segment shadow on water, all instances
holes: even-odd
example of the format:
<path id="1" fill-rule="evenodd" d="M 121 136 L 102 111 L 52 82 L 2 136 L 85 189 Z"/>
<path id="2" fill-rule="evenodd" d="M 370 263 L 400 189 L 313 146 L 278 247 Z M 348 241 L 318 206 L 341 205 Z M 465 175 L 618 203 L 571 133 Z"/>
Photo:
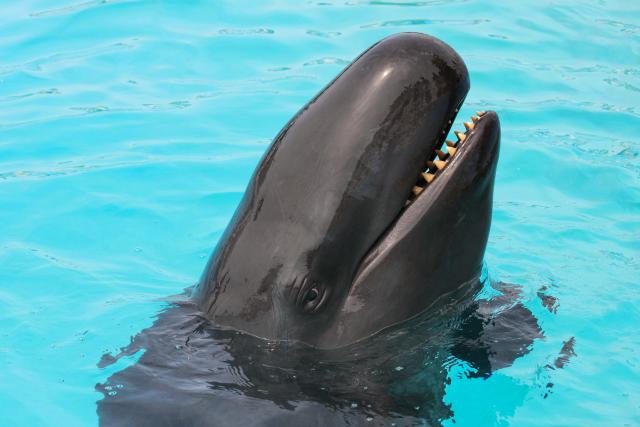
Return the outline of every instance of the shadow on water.
<path id="1" fill-rule="evenodd" d="M 451 295 L 418 317 L 357 343 L 336 350 L 318 350 L 294 342 L 269 342 L 240 332 L 216 328 L 207 321 L 187 298 L 164 310 L 153 325 L 140 333 L 116 357 L 106 353 L 98 365 L 108 367 L 122 357 L 144 351 L 138 362 L 113 375 L 96 388 L 105 395 L 97 404 L 101 426 L 280 426 L 437 425 L 454 414 L 444 400 L 445 388 L 449 381 L 447 367 L 456 359 L 464 360 L 472 368 L 469 375 L 486 378 L 495 370 L 509 366 L 519 357 L 529 352 L 533 341 L 543 336 L 535 317 L 519 300 L 518 287 L 501 283 L 492 283 L 499 295 L 486 299 L 477 298 L 479 285 Z"/>

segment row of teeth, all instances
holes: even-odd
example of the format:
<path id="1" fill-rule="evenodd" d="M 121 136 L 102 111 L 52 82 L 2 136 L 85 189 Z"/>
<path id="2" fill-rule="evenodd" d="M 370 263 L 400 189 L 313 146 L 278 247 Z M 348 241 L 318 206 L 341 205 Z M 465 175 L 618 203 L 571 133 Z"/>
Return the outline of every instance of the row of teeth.
<path id="1" fill-rule="evenodd" d="M 416 184 L 412 189 L 412 193 L 406 203 L 406 205 L 410 204 L 415 198 L 423 192 L 426 187 L 434 181 L 442 170 L 444 170 L 459 149 L 459 145 L 465 141 L 478 122 L 485 113 L 484 111 L 478 111 L 475 115 L 471 117 L 471 122 L 464 122 L 465 132 L 453 131 L 457 138 L 456 143 L 448 140 L 430 157 L 433 159 L 427 162 L 427 169 L 422 172 Z"/>

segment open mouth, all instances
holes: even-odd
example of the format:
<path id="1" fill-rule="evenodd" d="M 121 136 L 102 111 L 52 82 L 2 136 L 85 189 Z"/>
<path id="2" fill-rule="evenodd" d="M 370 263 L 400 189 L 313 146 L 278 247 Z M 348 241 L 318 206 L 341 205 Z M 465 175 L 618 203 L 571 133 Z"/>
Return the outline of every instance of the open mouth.
<path id="1" fill-rule="evenodd" d="M 472 117 L 470 122 L 464 122 L 465 131 L 454 131 L 457 141 L 453 141 L 447 140 L 442 143 L 438 144 L 436 149 L 428 156 L 425 169 L 421 171 L 405 203 L 405 207 L 408 206 L 427 190 L 430 185 L 434 182 L 451 163 L 454 158 L 464 149 L 465 145 L 470 138 L 476 127 L 486 113 L 485 111 L 479 111 Z"/>

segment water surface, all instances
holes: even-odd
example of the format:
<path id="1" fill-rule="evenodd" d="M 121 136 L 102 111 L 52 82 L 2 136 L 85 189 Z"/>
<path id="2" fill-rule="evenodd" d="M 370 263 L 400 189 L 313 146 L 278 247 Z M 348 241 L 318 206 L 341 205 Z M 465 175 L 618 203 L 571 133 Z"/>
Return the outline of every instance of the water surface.
<path id="1" fill-rule="evenodd" d="M 497 109 L 502 119 L 503 144 L 497 175 L 493 225 L 486 257 L 490 277 L 522 286 L 521 302 L 536 316 L 546 338 L 535 341 L 529 353 L 485 379 L 469 377 L 465 363 L 446 363 L 449 380 L 442 398 L 454 414 L 442 422 L 449 426 L 602 426 L 640 425 L 640 174 L 640 64 L 640 7 L 625 1 L 550 2 L 528 1 L 291 1 L 253 2 L 51 1 L 6 2 L 0 20 L 0 317 L 0 426 L 76 426 L 97 425 L 96 401 L 103 397 L 93 386 L 134 363 L 139 354 L 123 358 L 106 368 L 96 366 L 104 353 L 117 353 L 137 332 L 151 325 L 169 297 L 196 283 L 209 255 L 239 201 L 253 169 L 271 139 L 289 118 L 361 51 L 384 36 L 401 31 L 422 31 L 443 39 L 461 53 L 470 71 L 472 87 L 459 119 L 479 109 Z M 575 354 L 559 367 L 554 363 L 568 341 Z"/>

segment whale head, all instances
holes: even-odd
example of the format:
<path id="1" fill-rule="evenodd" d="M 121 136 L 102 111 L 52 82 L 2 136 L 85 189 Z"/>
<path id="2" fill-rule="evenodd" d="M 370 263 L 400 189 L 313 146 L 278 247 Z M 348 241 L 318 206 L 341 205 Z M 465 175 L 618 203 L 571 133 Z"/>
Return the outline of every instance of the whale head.
<path id="1" fill-rule="evenodd" d="M 384 39 L 364 52 L 289 121 L 277 136 L 256 169 L 240 205 L 210 259 L 194 295 L 201 311 L 216 324 L 274 340 L 295 340 L 320 348 L 342 347 L 419 314 L 449 292 L 478 279 L 490 228 L 494 179 L 499 150 L 500 130 L 498 116 L 489 110 L 471 118 L 453 142 L 445 140 L 469 89 L 469 76 L 462 58 L 450 47 L 436 38 L 416 33 L 403 33 Z"/>

